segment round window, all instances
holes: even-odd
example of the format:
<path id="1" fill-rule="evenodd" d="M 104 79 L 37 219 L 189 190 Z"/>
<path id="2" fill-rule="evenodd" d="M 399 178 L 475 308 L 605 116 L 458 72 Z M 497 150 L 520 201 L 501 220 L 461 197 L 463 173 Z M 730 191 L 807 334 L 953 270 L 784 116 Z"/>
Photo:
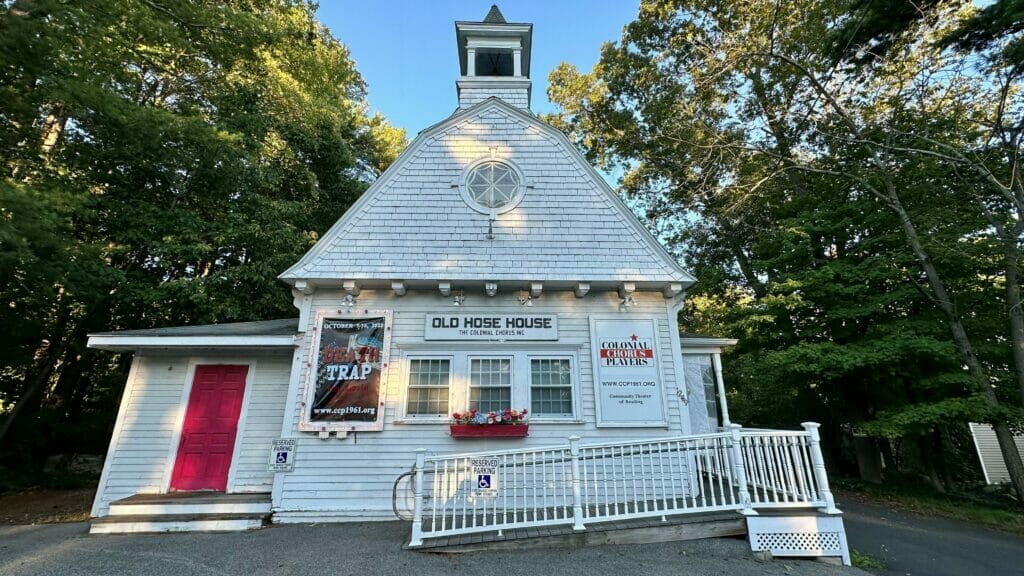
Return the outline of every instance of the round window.
<path id="1" fill-rule="evenodd" d="M 486 160 L 473 165 L 465 172 L 463 190 L 464 196 L 471 207 L 482 212 L 504 212 L 514 208 L 521 198 L 522 182 L 518 171 L 511 165 L 504 162 L 493 160 Z"/>

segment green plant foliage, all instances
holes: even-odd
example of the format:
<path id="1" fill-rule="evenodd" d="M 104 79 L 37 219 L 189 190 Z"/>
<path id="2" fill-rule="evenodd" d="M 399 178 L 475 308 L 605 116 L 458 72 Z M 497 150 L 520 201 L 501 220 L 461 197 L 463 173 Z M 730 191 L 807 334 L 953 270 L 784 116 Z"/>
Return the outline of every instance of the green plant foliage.
<path id="1" fill-rule="evenodd" d="M 276 276 L 301 256 L 387 166 L 405 145 L 405 134 L 367 112 L 366 87 L 344 45 L 314 19 L 314 5 L 303 0 L 192 2 L 182 0 L 96 1 L 17 0 L 0 6 L 0 295 L 0 397 L 0 445 L 102 452 L 126 366 L 125 359 L 84 349 L 87 332 L 183 324 L 280 318 L 294 314 L 289 293 Z"/>
<path id="2" fill-rule="evenodd" d="M 552 121 L 574 138 L 594 162 L 622 174 L 620 188 L 698 278 L 680 318 L 685 330 L 740 339 L 724 361 L 732 418 L 749 426 L 792 426 L 809 419 L 823 421 L 836 446 L 844 433 L 932 439 L 937 430 L 971 421 L 1021 422 L 1020 361 L 1015 359 L 1011 279 L 1017 274 L 1022 200 L 1019 124 L 1024 108 L 1018 79 L 994 55 L 998 47 L 946 45 L 950 34 L 978 18 L 978 10 L 967 4 L 916 3 L 881 17 L 870 2 L 809 0 L 792 3 L 720 0 L 645 0 L 619 42 L 603 45 L 599 62 L 586 74 L 564 63 L 551 74 L 549 95 L 562 109 Z M 876 42 L 870 67 L 854 61 L 869 42 Z M 978 358 L 979 371 L 966 370 L 967 357 Z M 837 59 L 836 43 L 852 48 Z M 954 338 L 962 325 L 967 339 Z"/>

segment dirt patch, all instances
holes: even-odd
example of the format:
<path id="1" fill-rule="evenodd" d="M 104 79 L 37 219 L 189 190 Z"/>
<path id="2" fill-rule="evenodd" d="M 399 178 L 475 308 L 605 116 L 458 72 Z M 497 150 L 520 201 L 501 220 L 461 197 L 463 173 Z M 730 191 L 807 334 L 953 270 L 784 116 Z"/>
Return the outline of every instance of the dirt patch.
<path id="1" fill-rule="evenodd" d="M 16 492 L 0 493 L 0 524 L 31 524 L 77 522 L 88 520 L 95 491 L 95 487 L 68 490 L 32 489 Z"/>

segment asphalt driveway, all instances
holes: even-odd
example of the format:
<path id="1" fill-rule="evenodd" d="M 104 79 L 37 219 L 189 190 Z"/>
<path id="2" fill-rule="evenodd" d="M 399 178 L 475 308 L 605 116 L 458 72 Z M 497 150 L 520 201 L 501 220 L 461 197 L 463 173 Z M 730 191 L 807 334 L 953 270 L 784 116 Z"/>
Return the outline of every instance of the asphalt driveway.
<path id="1" fill-rule="evenodd" d="M 886 576 L 1013 576 L 1024 575 L 1024 538 L 951 520 L 921 516 L 853 498 L 843 497 L 838 505 L 843 510 L 849 545 L 855 549 L 886 561 L 886 569 L 875 571 Z"/>
<path id="2" fill-rule="evenodd" d="M 376 523 L 279 526 L 246 533 L 88 536 L 85 523 L 0 527 L 0 575 L 112 575 L 143 574 L 157 576 L 226 575 L 344 575 L 409 574 L 419 576 L 459 574 L 472 575 L 532 576 L 609 575 L 803 576 L 832 575 L 866 576 L 864 572 L 813 561 L 777 560 L 761 564 L 753 559 L 745 540 L 723 539 L 686 542 L 525 551 L 520 553 L 490 552 L 439 555 L 400 550 L 400 544 L 407 535 L 408 523 L 380 522 Z"/>

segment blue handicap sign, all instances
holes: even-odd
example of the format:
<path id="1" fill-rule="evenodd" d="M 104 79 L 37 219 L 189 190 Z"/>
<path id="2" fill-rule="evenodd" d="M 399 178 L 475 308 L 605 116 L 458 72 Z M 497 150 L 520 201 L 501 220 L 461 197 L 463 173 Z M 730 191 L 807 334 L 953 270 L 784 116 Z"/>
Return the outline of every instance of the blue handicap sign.
<path id="1" fill-rule="evenodd" d="M 287 463 L 288 457 L 288 451 L 278 451 L 276 457 L 276 462 L 279 464 L 283 464 Z"/>
<path id="2" fill-rule="evenodd" d="M 477 487 L 481 489 L 489 489 L 491 486 L 491 474 L 477 474 Z"/>

